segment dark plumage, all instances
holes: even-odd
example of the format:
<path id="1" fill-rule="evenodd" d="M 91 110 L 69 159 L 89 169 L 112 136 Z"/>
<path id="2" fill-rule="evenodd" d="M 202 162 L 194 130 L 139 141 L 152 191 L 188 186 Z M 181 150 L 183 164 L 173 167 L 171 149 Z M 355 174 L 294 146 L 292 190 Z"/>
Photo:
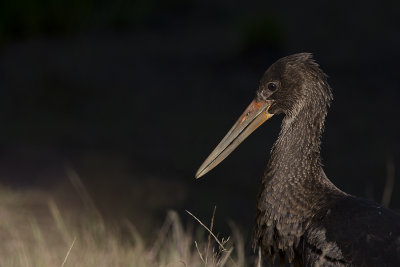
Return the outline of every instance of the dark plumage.
<path id="1" fill-rule="evenodd" d="M 266 120 L 277 114 L 284 114 L 280 134 L 272 149 L 270 158 L 263 176 L 257 206 L 256 222 L 253 235 L 253 248 L 261 248 L 264 256 L 272 261 L 277 256 L 288 259 L 295 266 L 400 266 L 400 214 L 385 208 L 376 203 L 352 196 L 338 189 L 326 176 L 322 168 L 320 153 L 320 140 L 328 107 L 332 98 L 331 90 L 324 73 L 309 53 L 301 53 L 285 57 L 274 63 L 264 74 L 254 100 L 221 142 L 205 161 L 195 176 L 199 178 L 218 164 L 227 156 L 253 131 Z"/>

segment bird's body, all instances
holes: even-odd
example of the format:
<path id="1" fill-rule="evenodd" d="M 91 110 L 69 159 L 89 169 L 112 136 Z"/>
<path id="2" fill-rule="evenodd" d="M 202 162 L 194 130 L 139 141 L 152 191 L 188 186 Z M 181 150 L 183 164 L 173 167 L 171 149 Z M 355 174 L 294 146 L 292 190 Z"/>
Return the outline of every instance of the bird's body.
<path id="1" fill-rule="evenodd" d="M 354 197 L 338 189 L 327 177 L 322 168 L 320 153 L 320 140 L 328 107 L 332 98 L 331 91 L 325 75 L 309 54 L 301 53 L 280 59 L 267 70 L 262 79 L 256 97 L 226 136 L 200 168 L 196 176 L 200 177 L 219 163 L 253 131 L 274 114 L 284 114 L 280 134 L 272 149 L 270 158 L 262 179 L 262 183 L 257 205 L 256 222 L 253 235 L 253 248 L 261 248 L 264 256 L 272 261 L 278 256 L 297 266 L 400 266 L 400 215 L 373 202 Z"/>
<path id="2" fill-rule="evenodd" d="M 299 254 L 300 264 L 308 266 L 318 262 L 320 266 L 399 266 L 400 258 L 400 229 L 399 225 L 400 215 L 373 202 L 347 195 L 332 199 L 330 203 L 325 207 L 319 209 L 311 220 L 297 249 Z"/>

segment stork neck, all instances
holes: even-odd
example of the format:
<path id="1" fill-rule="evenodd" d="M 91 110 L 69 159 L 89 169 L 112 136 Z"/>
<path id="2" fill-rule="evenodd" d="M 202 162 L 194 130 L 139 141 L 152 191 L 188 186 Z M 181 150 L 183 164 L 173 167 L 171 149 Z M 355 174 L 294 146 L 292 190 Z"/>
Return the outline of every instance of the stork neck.
<path id="1" fill-rule="evenodd" d="M 323 126 L 326 114 L 326 107 L 321 108 L 310 102 L 309 105 L 305 106 L 293 117 L 287 117 L 283 120 L 280 135 L 273 148 L 271 154 L 270 161 L 267 170 L 269 178 L 277 178 L 283 182 L 288 179 L 308 179 L 320 177 L 322 172 L 320 154 L 320 137 L 323 130 Z"/>
<path id="2" fill-rule="evenodd" d="M 257 208 L 256 225 L 253 235 L 253 248 L 263 243 L 273 247 L 275 251 L 279 249 L 288 253 L 289 257 L 293 257 L 293 249 L 298 243 L 305 230 L 305 226 L 317 209 L 325 204 L 327 194 L 340 192 L 326 177 L 321 167 L 320 150 L 320 139 L 327 108 L 325 104 L 318 106 L 314 103 L 310 103 L 310 106 L 305 106 L 299 110 L 296 116 L 286 117 L 283 121 L 280 135 L 272 150 L 269 162 L 262 180 L 262 185 L 258 200 Z M 274 236 L 279 236 L 280 240 L 275 239 Z"/>

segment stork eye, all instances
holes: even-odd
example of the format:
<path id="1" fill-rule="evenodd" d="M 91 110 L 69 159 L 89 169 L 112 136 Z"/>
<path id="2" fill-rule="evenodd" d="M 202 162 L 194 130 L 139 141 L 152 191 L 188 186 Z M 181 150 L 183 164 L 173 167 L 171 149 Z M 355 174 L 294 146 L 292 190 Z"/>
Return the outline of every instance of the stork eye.
<path id="1" fill-rule="evenodd" d="M 271 82 L 267 84 L 267 88 L 271 91 L 275 91 L 278 87 L 276 83 L 275 82 Z"/>

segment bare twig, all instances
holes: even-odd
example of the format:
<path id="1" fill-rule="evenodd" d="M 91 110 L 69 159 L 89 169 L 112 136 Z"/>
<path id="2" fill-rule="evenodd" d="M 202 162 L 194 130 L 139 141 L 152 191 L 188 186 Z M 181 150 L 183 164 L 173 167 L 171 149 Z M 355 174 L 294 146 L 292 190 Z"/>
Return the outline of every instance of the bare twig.
<path id="1" fill-rule="evenodd" d="M 206 226 L 195 216 L 187 210 L 184 210 L 190 215 L 203 226 L 216 241 L 222 249 L 222 251 L 226 251 L 225 247 L 223 245 L 216 236 L 212 233 L 210 229 Z"/>
<path id="2" fill-rule="evenodd" d="M 204 263 L 206 264 L 206 262 L 203 257 L 198 247 L 198 245 L 196 241 L 194 241 L 196 248 L 200 257 L 200 258 L 203 262 Z"/>
<path id="3" fill-rule="evenodd" d="M 218 265 L 218 266 L 223 267 L 226 263 L 228 259 L 231 259 L 232 263 L 235 264 L 236 267 L 236 265 L 234 261 L 232 260 L 230 256 L 233 250 L 233 248 L 231 248 L 230 250 L 229 248 L 229 252 L 228 250 L 222 259 L 221 259 Z"/>
<path id="4" fill-rule="evenodd" d="M 211 236 L 209 233 L 208 237 L 208 241 L 207 245 L 206 254 L 205 263 L 207 264 L 208 261 L 209 251 L 211 243 Z M 214 207 L 212 216 L 210 226 L 210 232 L 214 231 L 213 230 L 214 221 L 216 210 L 216 204 Z"/>
<path id="5" fill-rule="evenodd" d="M 64 266 L 66 262 L 73 247 L 76 240 L 76 237 L 74 237 L 74 239 L 71 245 L 68 250 L 63 262 L 62 261 L 61 267 L 65 267 Z"/>

